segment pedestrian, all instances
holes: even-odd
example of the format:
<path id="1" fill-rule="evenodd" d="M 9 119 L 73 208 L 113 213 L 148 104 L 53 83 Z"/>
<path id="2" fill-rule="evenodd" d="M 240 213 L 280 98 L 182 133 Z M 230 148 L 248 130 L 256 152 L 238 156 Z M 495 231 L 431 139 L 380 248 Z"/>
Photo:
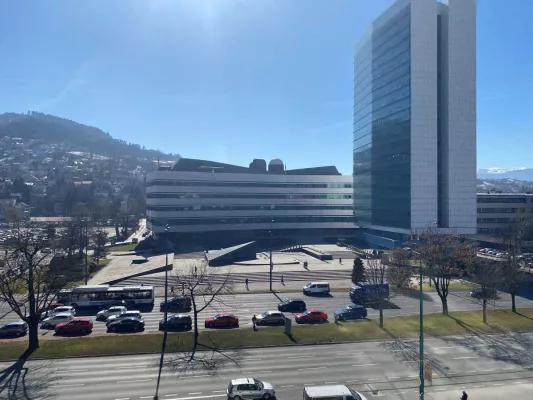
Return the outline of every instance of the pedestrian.
<path id="1" fill-rule="evenodd" d="M 284 277 L 282 273 L 281 278 L 281 282 L 283 286 L 284 284 Z"/>
<path id="2" fill-rule="evenodd" d="M 257 321 L 256 315 L 254 314 L 252 318 L 253 330 L 256 331 L 257 331 L 256 321 Z"/>
<path id="3" fill-rule="evenodd" d="M 171 286 L 171 294 L 174 294 L 174 286 Z"/>
<path id="4" fill-rule="evenodd" d="M 248 282 L 248 278 L 246 278 L 245 281 L 245 285 L 246 289 L 249 289 Z"/>
<path id="5" fill-rule="evenodd" d="M 343 264 L 342 263 L 342 258 L 339 258 L 339 263 Z"/>
<path id="6" fill-rule="evenodd" d="M 464 390 L 463 393 L 460 399 L 463 400 L 467 400 L 468 398 L 468 396 L 466 392 Z"/>

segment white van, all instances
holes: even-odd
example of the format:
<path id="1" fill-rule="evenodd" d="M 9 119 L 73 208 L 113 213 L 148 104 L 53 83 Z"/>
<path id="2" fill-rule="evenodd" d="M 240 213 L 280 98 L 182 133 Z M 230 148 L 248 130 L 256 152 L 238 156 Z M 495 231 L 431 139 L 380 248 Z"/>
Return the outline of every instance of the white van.
<path id="1" fill-rule="evenodd" d="M 326 295 L 329 294 L 330 290 L 330 286 L 328 282 L 311 282 L 309 283 L 303 287 L 303 292 L 305 295 L 320 294 Z"/>
<path id="2" fill-rule="evenodd" d="M 344 385 L 327 385 L 322 386 L 314 386 L 304 387 L 303 396 L 303 400 L 318 400 L 322 399 L 327 400 L 367 400 L 365 396 L 351 389 Z"/>

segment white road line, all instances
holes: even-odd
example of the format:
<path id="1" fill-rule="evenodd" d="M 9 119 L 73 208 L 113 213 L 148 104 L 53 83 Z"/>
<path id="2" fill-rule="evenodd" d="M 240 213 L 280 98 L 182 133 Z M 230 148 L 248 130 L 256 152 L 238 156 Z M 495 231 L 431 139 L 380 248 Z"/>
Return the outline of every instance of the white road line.
<path id="1" fill-rule="evenodd" d="M 378 379 L 376 378 L 369 378 L 368 381 L 375 381 Z"/>
<path id="2" fill-rule="evenodd" d="M 436 388 L 433 390 L 438 391 L 443 391 L 447 389 L 445 388 Z"/>
<path id="3" fill-rule="evenodd" d="M 353 352 L 351 353 L 338 353 L 335 355 L 342 355 L 340 356 L 347 355 L 360 355 L 365 353 L 363 352 Z"/>
<path id="4" fill-rule="evenodd" d="M 269 370 L 266 370 L 262 371 L 256 371 L 255 373 L 259 374 L 260 373 L 270 373 L 273 371 Z"/>
<path id="5" fill-rule="evenodd" d="M 523 384 L 523 382 L 519 381 L 513 383 L 517 384 Z"/>
<path id="6" fill-rule="evenodd" d="M 493 386 L 502 386 L 505 384 L 501 383 L 497 383 L 493 384 Z"/>
<path id="7" fill-rule="evenodd" d="M 117 383 L 126 383 L 141 382 L 145 382 L 153 380 L 151 379 L 141 379 L 137 380 L 131 380 L 121 381 L 117 381 Z"/>
<path id="8" fill-rule="evenodd" d="M 454 346 L 447 346 L 443 347 L 436 347 L 432 348 L 432 350 L 443 349 L 452 349 L 456 347 Z"/>
<path id="9" fill-rule="evenodd" d="M 480 357 L 478 356 L 464 356 L 462 357 L 454 357 L 454 360 L 473 359 L 476 359 Z"/>
<path id="10" fill-rule="evenodd" d="M 212 391 L 212 393 L 226 393 L 226 390 L 214 390 L 216 391 Z"/>
<path id="11" fill-rule="evenodd" d="M 399 377 L 393 376 L 395 377 L 390 377 L 387 379 L 400 379 L 400 377 Z"/>
<path id="12" fill-rule="evenodd" d="M 511 367 L 507 367 L 502 370 L 512 370 L 517 368 L 513 366 Z"/>
<path id="13" fill-rule="evenodd" d="M 153 399 L 153 396 L 143 396 L 145 397 L 140 397 L 140 399 Z"/>
<path id="14" fill-rule="evenodd" d="M 392 394 L 397 395 L 401 395 L 407 393 L 404 391 L 402 392 L 395 392 Z"/>
<path id="15" fill-rule="evenodd" d="M 187 397 L 179 398 L 167 399 L 170 400 L 191 400 L 202 399 L 218 397 L 224 397 L 228 395 L 224 394 L 216 394 L 214 395 L 207 395 L 201 396 Z M 153 397 L 154 396 L 150 397 L 153 398 Z"/>
<path id="16" fill-rule="evenodd" d="M 131 398 L 117 398 L 119 399 L 114 399 L 117 400 L 128 400 Z"/>
<path id="17" fill-rule="evenodd" d="M 203 393 L 201 392 L 194 392 L 190 393 L 187 394 L 191 395 L 198 395 Z"/>
<path id="18" fill-rule="evenodd" d="M 409 375 L 408 378 L 415 378 L 419 376 L 420 375 Z"/>
<path id="19" fill-rule="evenodd" d="M 165 397 L 176 396 L 179 394 L 167 394 L 169 395 L 165 395 Z"/>
<path id="20" fill-rule="evenodd" d="M 493 369 L 486 369 L 482 371 L 490 372 L 493 372 L 495 370 Z"/>
<path id="21" fill-rule="evenodd" d="M 113 368 L 117 370 L 126 369 L 131 369 L 146 368 L 150 366 L 146 365 L 144 366 L 133 366 L 119 367 Z"/>
<path id="22" fill-rule="evenodd" d="M 294 359 L 307 358 L 311 358 L 315 356 L 292 356 L 290 357 L 285 357 L 288 359 Z"/>
<path id="23" fill-rule="evenodd" d="M 55 371 L 58 372 L 85 372 L 90 370 L 88 369 L 59 369 Z"/>
<path id="24" fill-rule="evenodd" d="M 352 367 L 359 367 L 372 366 L 379 365 L 379 363 L 375 363 L 371 364 L 364 364 L 352 365 Z"/>
<path id="25" fill-rule="evenodd" d="M 307 368 L 300 368 L 298 369 L 299 371 L 308 370 L 325 369 L 328 367 L 326 367 L 311 367 Z"/>
<path id="26" fill-rule="evenodd" d="M 472 387 L 476 388 L 480 388 L 484 386 L 481 385 L 476 385 Z"/>
<path id="27" fill-rule="evenodd" d="M 325 382 L 325 384 L 336 384 L 337 382 L 332 381 L 330 382 Z"/>
<path id="28" fill-rule="evenodd" d="M 76 387 L 83 386 L 86 384 L 60 384 L 56 385 L 49 385 L 49 387 Z"/>
<path id="29" fill-rule="evenodd" d="M 348 381 L 344 382 L 346 383 L 354 383 L 359 381 L 357 380 L 350 380 Z"/>
<path id="30" fill-rule="evenodd" d="M 478 371 L 472 370 L 470 371 L 465 372 L 467 373 L 475 373 Z"/>
<path id="31" fill-rule="evenodd" d="M 281 385 L 283 386 L 279 386 L 282 388 L 294 387 L 294 385 Z"/>

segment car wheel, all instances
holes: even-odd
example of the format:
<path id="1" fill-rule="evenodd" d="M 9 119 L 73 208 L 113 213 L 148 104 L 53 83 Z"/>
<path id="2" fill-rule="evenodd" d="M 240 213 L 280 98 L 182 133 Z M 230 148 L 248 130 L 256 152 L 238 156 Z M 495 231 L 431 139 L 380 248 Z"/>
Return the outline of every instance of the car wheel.
<path id="1" fill-rule="evenodd" d="M 190 325 L 185 325 L 185 330 L 191 330 L 192 328 L 192 326 Z"/>
<path id="2" fill-rule="evenodd" d="M 265 400 L 269 400 L 271 397 L 272 396 L 268 393 L 266 393 L 263 395 L 263 399 Z"/>
<path id="3" fill-rule="evenodd" d="M 234 400 L 242 400 L 240 396 L 236 395 L 238 396 L 234 396 L 233 399 Z"/>
<path id="4" fill-rule="evenodd" d="M 44 329 L 48 329 L 50 328 L 50 324 L 48 323 L 43 323 L 42 328 Z"/>
<path id="5" fill-rule="evenodd" d="M 80 332 L 82 334 L 87 334 L 87 329 L 81 329 Z"/>

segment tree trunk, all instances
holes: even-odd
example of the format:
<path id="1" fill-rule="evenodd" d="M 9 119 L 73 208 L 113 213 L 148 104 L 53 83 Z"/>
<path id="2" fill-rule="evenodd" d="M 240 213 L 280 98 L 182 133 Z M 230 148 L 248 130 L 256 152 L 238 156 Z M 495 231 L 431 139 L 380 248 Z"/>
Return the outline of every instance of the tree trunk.
<path id="1" fill-rule="evenodd" d="M 24 354 L 26 356 L 22 358 L 26 358 L 36 350 L 39 348 L 39 321 L 29 321 L 28 326 L 28 347 Z"/>
<path id="2" fill-rule="evenodd" d="M 442 314 L 444 315 L 448 315 L 448 307 L 447 298 L 441 298 L 442 304 Z"/>
<path id="3" fill-rule="evenodd" d="M 198 313 L 194 297 L 191 292 L 191 298 L 193 306 L 193 310 L 194 328 L 194 351 L 196 350 L 198 343 L 199 334 L 198 325 Z"/>
<path id="4" fill-rule="evenodd" d="M 482 303 L 483 309 L 483 323 L 487 324 L 487 299 L 483 299 Z"/>
<path id="5" fill-rule="evenodd" d="M 379 309 L 380 327 L 381 330 L 383 330 L 384 326 L 384 319 L 383 310 L 383 306 L 380 302 Z"/>
<path id="6" fill-rule="evenodd" d="M 512 294 L 511 292 L 512 308 L 512 312 L 515 313 L 516 313 L 516 295 L 513 290 Z"/>

